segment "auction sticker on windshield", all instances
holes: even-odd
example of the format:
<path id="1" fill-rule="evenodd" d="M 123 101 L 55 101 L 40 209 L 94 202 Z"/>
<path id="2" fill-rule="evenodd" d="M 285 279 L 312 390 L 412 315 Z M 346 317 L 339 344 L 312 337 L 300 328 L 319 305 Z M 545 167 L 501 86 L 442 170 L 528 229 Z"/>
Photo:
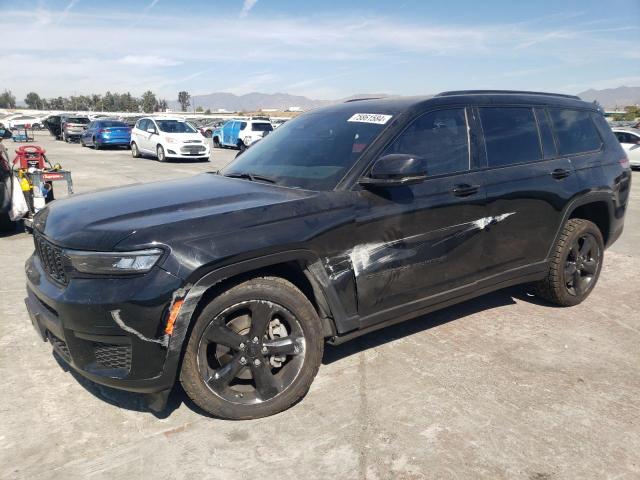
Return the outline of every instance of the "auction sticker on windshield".
<path id="1" fill-rule="evenodd" d="M 365 123 L 382 124 L 386 124 L 392 117 L 392 115 L 379 114 L 367 113 L 357 113 L 348 119 L 348 122 L 358 122 Z"/>

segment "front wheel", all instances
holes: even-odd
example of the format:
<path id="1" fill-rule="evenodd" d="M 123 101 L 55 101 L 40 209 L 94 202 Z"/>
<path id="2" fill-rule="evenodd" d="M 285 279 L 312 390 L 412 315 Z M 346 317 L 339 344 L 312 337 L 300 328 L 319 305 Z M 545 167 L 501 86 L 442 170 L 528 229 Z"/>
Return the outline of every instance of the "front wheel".
<path id="1" fill-rule="evenodd" d="M 164 149 L 161 145 L 158 145 L 157 148 L 157 158 L 159 162 L 165 162 L 166 160 L 166 155 Z"/>
<path id="2" fill-rule="evenodd" d="M 318 370 L 322 357 L 324 341 L 317 314 L 308 299 L 291 282 L 275 277 L 262 277 L 249 280 L 227 290 L 214 298 L 200 313 L 188 341 L 180 375 L 181 382 L 188 396 L 202 408 L 215 416 L 231 419 L 249 419 L 267 416 L 285 410 L 305 395 Z"/>
<path id="3" fill-rule="evenodd" d="M 539 296 L 552 303 L 561 306 L 572 306 L 581 303 L 591 292 L 597 282 L 602 267 L 604 248 L 604 244 L 601 232 L 595 224 L 587 220 L 574 218 L 569 220 L 565 225 L 558 240 L 553 248 L 547 276 L 535 285 L 536 292 Z"/>
<path id="4" fill-rule="evenodd" d="M 101 147 L 99 143 L 98 142 L 97 143 L 95 138 L 93 138 L 92 142 L 95 150 L 99 150 Z"/>
<path id="5" fill-rule="evenodd" d="M 138 158 L 140 157 L 140 153 L 136 143 L 134 142 L 132 142 L 130 146 L 131 150 L 131 153 L 133 158 Z"/>

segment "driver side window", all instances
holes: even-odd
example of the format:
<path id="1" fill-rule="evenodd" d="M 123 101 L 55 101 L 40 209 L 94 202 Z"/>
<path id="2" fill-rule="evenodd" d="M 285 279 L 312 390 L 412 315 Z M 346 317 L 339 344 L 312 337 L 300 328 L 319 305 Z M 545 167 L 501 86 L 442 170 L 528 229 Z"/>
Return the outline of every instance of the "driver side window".
<path id="1" fill-rule="evenodd" d="M 427 174 L 433 176 L 468 171 L 470 167 L 470 158 L 469 139 L 467 121 L 464 108 L 440 110 L 427 113 L 414 120 L 392 144 L 385 150 L 384 154 L 408 154 L 418 156 L 426 160 Z"/>

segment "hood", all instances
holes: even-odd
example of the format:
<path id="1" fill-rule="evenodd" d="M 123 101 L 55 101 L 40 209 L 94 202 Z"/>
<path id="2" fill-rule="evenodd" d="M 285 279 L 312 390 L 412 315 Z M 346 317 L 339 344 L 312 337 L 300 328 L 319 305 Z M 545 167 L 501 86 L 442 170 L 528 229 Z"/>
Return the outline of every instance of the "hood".
<path id="1" fill-rule="evenodd" d="M 35 217 L 34 226 L 56 244 L 68 248 L 101 251 L 110 250 L 127 237 L 132 236 L 139 242 L 163 242 L 163 233 L 169 230 L 198 232 L 206 223 L 208 231 L 215 216 L 225 216 L 215 231 L 219 232 L 231 228 L 239 228 L 264 221 L 264 215 L 249 213 L 252 209 L 263 212 L 272 205 L 295 201 L 315 195 L 313 192 L 280 187 L 268 184 L 224 177 L 207 173 L 183 179 L 122 187 L 109 190 L 77 195 L 53 202 Z M 229 221 L 229 217 L 238 212 L 246 212 L 241 223 Z"/>

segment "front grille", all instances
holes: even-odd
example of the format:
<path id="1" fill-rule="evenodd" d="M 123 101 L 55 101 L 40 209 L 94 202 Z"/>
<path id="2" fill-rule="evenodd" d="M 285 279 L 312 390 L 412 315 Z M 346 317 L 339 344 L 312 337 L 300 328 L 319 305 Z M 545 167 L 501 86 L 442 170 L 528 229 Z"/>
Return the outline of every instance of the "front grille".
<path id="1" fill-rule="evenodd" d="M 52 345 L 55 351 L 61 355 L 66 361 L 70 362 L 71 360 L 69 349 L 66 342 L 54 335 L 49 331 L 47 331 L 47 337 L 49 341 Z"/>
<path id="2" fill-rule="evenodd" d="M 204 153 L 205 151 L 205 147 L 200 145 L 201 146 L 186 146 L 181 148 L 181 152 L 185 154 L 193 154 Z"/>
<path id="3" fill-rule="evenodd" d="M 190 143 L 194 143 L 199 144 L 203 142 L 200 140 L 185 140 L 184 142 L 185 144 Z"/>
<path id="4" fill-rule="evenodd" d="M 62 249 L 54 245 L 38 234 L 34 234 L 34 238 L 35 248 L 37 255 L 40 259 L 42 265 L 47 274 L 55 281 L 62 284 L 68 284 L 68 279 L 64 267 L 63 256 Z"/>
<path id="5" fill-rule="evenodd" d="M 93 342 L 94 353 L 96 360 L 96 364 L 100 367 L 107 369 L 121 369 L 130 370 L 132 354 L 130 345 L 118 345 L 99 342 Z"/>

